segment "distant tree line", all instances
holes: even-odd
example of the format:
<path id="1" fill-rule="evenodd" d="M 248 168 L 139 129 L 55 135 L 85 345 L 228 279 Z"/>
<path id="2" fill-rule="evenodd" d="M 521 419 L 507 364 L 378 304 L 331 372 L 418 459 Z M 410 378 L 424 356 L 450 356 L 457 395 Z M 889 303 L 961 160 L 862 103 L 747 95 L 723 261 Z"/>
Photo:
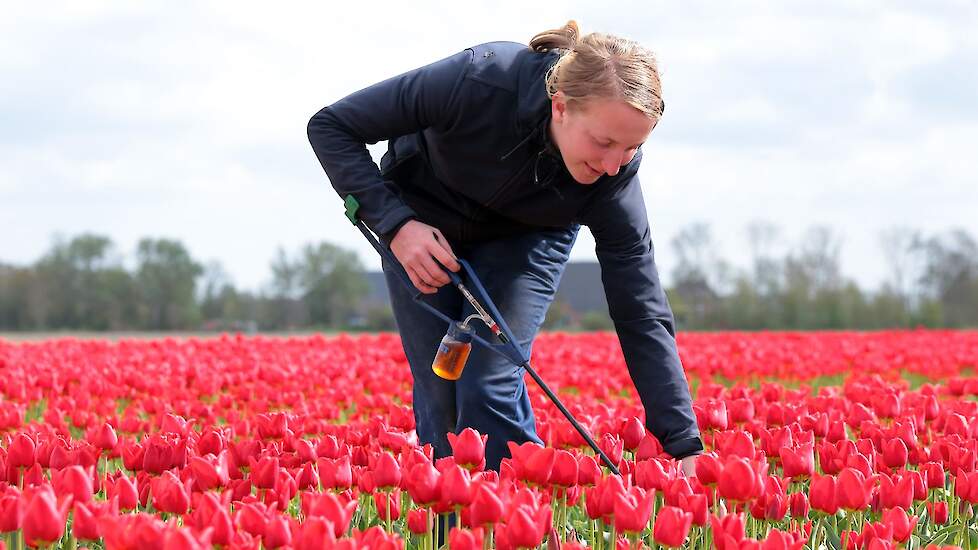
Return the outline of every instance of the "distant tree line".
<path id="1" fill-rule="evenodd" d="M 843 274 L 840 257 L 844 236 L 828 227 L 812 226 L 793 247 L 786 247 L 779 227 L 760 220 L 747 225 L 745 233 L 750 252 L 747 269 L 737 269 L 719 254 L 719 245 L 707 223 L 696 223 L 683 227 L 670 243 L 674 264 L 667 293 L 680 330 L 771 330 L 978 327 L 978 244 L 966 230 L 956 229 L 932 236 L 908 227 L 891 227 L 877 235 L 887 274 L 878 289 L 864 289 Z M 545 324 L 549 328 L 611 329 L 613 325 L 606 312 L 575 313 L 566 303 L 554 302 Z"/>
<path id="2" fill-rule="evenodd" d="M 844 236 L 830 228 L 821 225 L 809 228 L 788 252 L 776 253 L 783 243 L 779 228 L 767 222 L 754 222 L 745 229 L 750 252 L 748 270 L 735 270 L 719 255 L 709 225 L 694 224 L 681 230 L 671 243 L 678 263 L 672 273 L 671 302 L 682 327 L 700 329 L 870 329 L 904 327 L 978 327 L 978 242 L 963 229 L 954 229 L 940 234 L 928 235 L 909 227 L 893 227 L 878 234 L 886 275 L 878 289 L 864 290 L 843 274 L 840 257 Z"/>
<path id="3" fill-rule="evenodd" d="M 271 264 L 271 281 L 267 288 L 254 292 L 236 288 L 219 262 L 201 263 L 193 258 L 180 241 L 146 238 L 138 242 L 134 256 L 134 267 L 128 270 L 109 237 L 84 233 L 69 240 L 57 239 L 49 251 L 32 265 L 23 267 L 0 264 L 0 330 L 223 330 L 244 331 L 348 328 L 355 325 L 367 329 L 391 328 L 381 313 L 377 326 L 369 326 L 370 311 L 363 311 L 359 303 L 369 289 L 364 277 L 364 268 L 355 253 L 328 243 L 307 244 L 291 255 L 280 248 Z"/>
<path id="4" fill-rule="evenodd" d="M 392 330 L 394 325 L 389 306 L 366 299 L 371 291 L 364 268 L 355 253 L 326 242 L 305 244 L 291 254 L 280 247 L 270 265 L 270 282 L 258 291 L 237 289 L 219 262 L 197 262 L 179 240 L 142 238 L 132 255 L 124 257 L 106 236 L 84 234 L 68 239 L 56 239 L 49 250 L 30 266 L 0 265 L 0 331 L 91 330 L 218 330 L 222 331 L 349 330 Z M 754 222 L 745 231 L 750 253 L 748 269 L 737 269 L 720 255 L 709 224 L 698 223 L 682 228 L 670 244 L 675 263 L 667 292 L 680 330 L 769 329 L 866 329 L 912 327 L 978 327 L 978 243 L 963 229 L 931 235 L 906 227 L 890 228 L 879 235 L 887 276 L 878 289 L 863 289 L 841 272 L 842 235 L 826 227 L 811 227 L 794 246 L 785 247 L 779 228 L 767 222 Z M 612 329 L 607 311 L 577 312 L 558 299 L 548 312 L 545 329 Z"/>

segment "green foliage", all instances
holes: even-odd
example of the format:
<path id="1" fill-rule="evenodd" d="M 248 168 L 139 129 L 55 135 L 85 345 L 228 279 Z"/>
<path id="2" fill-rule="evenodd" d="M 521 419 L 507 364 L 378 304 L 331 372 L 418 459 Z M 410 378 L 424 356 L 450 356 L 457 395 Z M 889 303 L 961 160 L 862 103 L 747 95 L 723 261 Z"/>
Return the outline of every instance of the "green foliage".
<path id="1" fill-rule="evenodd" d="M 270 285 L 259 293 L 238 289 L 216 261 L 202 266 L 177 239 L 142 238 L 134 253 L 134 269 L 127 270 L 109 237 L 87 233 L 68 239 L 58 238 L 32 266 L 0 265 L 0 330 L 209 330 L 253 332 L 257 330 L 396 330 L 389 304 L 366 300 L 370 291 L 363 265 L 354 253 L 326 242 L 306 244 L 291 254 L 280 248 L 270 265 Z M 841 273 L 840 254 L 843 236 L 825 227 L 808 229 L 794 249 L 779 255 L 773 252 L 779 230 L 770 224 L 754 223 L 748 227 L 751 255 L 746 270 L 735 270 L 718 253 L 709 226 L 701 223 L 682 229 L 673 241 L 675 270 L 667 294 L 679 330 L 768 330 L 927 328 L 978 326 L 978 243 L 962 229 L 926 237 L 909 228 L 894 228 L 880 234 L 889 275 L 877 291 L 864 290 Z M 550 307 L 542 328 L 549 330 L 614 330 L 608 311 L 577 311 L 559 298 Z"/>

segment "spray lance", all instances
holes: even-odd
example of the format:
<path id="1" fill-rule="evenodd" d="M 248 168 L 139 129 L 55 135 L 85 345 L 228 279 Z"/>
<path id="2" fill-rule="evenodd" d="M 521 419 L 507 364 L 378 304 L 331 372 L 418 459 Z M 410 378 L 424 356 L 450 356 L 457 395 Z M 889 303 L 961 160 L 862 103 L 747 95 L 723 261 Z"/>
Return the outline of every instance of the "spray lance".
<path id="1" fill-rule="evenodd" d="M 469 263 L 460 258 L 456 259 L 462 268 L 459 273 L 464 274 L 471 287 L 466 286 L 459 274 L 445 269 L 453 285 L 472 306 L 476 313 L 468 316 L 461 322 L 450 317 L 423 299 L 423 293 L 418 291 L 390 249 L 379 242 L 377 238 L 357 216 L 360 203 L 351 195 L 347 195 L 344 202 L 348 219 L 356 226 L 393 270 L 398 279 L 413 292 L 413 300 L 421 307 L 448 323 L 449 329 L 439 345 L 432 368 L 437 375 L 445 379 L 456 380 L 460 377 L 474 342 L 499 355 L 526 371 L 612 473 L 621 475 L 617 467 L 532 367 L 526 354 L 516 343 L 514 337 Z M 472 319 L 480 319 L 500 343 L 491 343 L 480 336 L 468 325 Z"/>

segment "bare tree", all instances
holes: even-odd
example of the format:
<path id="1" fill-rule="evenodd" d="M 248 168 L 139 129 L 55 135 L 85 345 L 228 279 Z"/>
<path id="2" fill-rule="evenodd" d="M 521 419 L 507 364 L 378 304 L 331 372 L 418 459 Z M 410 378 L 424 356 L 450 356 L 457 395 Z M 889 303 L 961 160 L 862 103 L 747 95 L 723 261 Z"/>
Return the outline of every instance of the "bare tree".
<path id="1" fill-rule="evenodd" d="M 839 289 L 842 285 L 840 258 L 842 239 L 837 233 L 827 226 L 812 226 L 804 234 L 800 247 L 800 252 L 797 260 L 808 276 L 814 291 Z"/>
<path id="2" fill-rule="evenodd" d="M 955 327 L 978 325 L 978 257 L 978 243 L 964 229 L 956 229 L 942 236 L 934 236 L 926 242 L 927 264 L 921 281 L 927 294 L 941 303 L 945 325 Z"/>
<path id="3" fill-rule="evenodd" d="M 906 226 L 892 226 L 880 232 L 879 239 L 889 274 L 885 281 L 896 295 L 900 298 L 905 307 L 910 307 L 911 299 L 921 275 L 925 260 L 924 247 L 924 240 L 920 231 Z"/>
<path id="4" fill-rule="evenodd" d="M 731 276 L 731 269 L 729 264 L 721 258 L 709 224 L 702 221 L 683 227 L 671 242 L 679 262 L 673 271 L 673 276 L 676 281 L 700 281 L 708 286 L 715 292 L 724 292 L 729 285 Z"/>
<path id="5" fill-rule="evenodd" d="M 780 263 L 776 258 L 776 249 L 781 241 L 780 228 L 776 225 L 770 222 L 762 220 L 756 220 L 749 223 L 746 228 L 746 235 L 751 256 L 752 283 L 759 294 L 770 296 L 777 292 L 781 274 Z"/>

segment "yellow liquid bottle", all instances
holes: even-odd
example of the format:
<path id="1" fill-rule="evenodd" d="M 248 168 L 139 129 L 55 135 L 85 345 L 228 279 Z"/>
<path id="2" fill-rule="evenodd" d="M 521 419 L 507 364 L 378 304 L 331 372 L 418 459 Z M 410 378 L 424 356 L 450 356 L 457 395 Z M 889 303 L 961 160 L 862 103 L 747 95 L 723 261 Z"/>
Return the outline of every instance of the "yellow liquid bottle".
<path id="1" fill-rule="evenodd" d="M 432 365 L 433 372 L 440 377 L 447 380 L 459 380 L 471 350 L 472 332 L 470 328 L 460 323 L 452 323 L 448 331 L 441 341 Z"/>

